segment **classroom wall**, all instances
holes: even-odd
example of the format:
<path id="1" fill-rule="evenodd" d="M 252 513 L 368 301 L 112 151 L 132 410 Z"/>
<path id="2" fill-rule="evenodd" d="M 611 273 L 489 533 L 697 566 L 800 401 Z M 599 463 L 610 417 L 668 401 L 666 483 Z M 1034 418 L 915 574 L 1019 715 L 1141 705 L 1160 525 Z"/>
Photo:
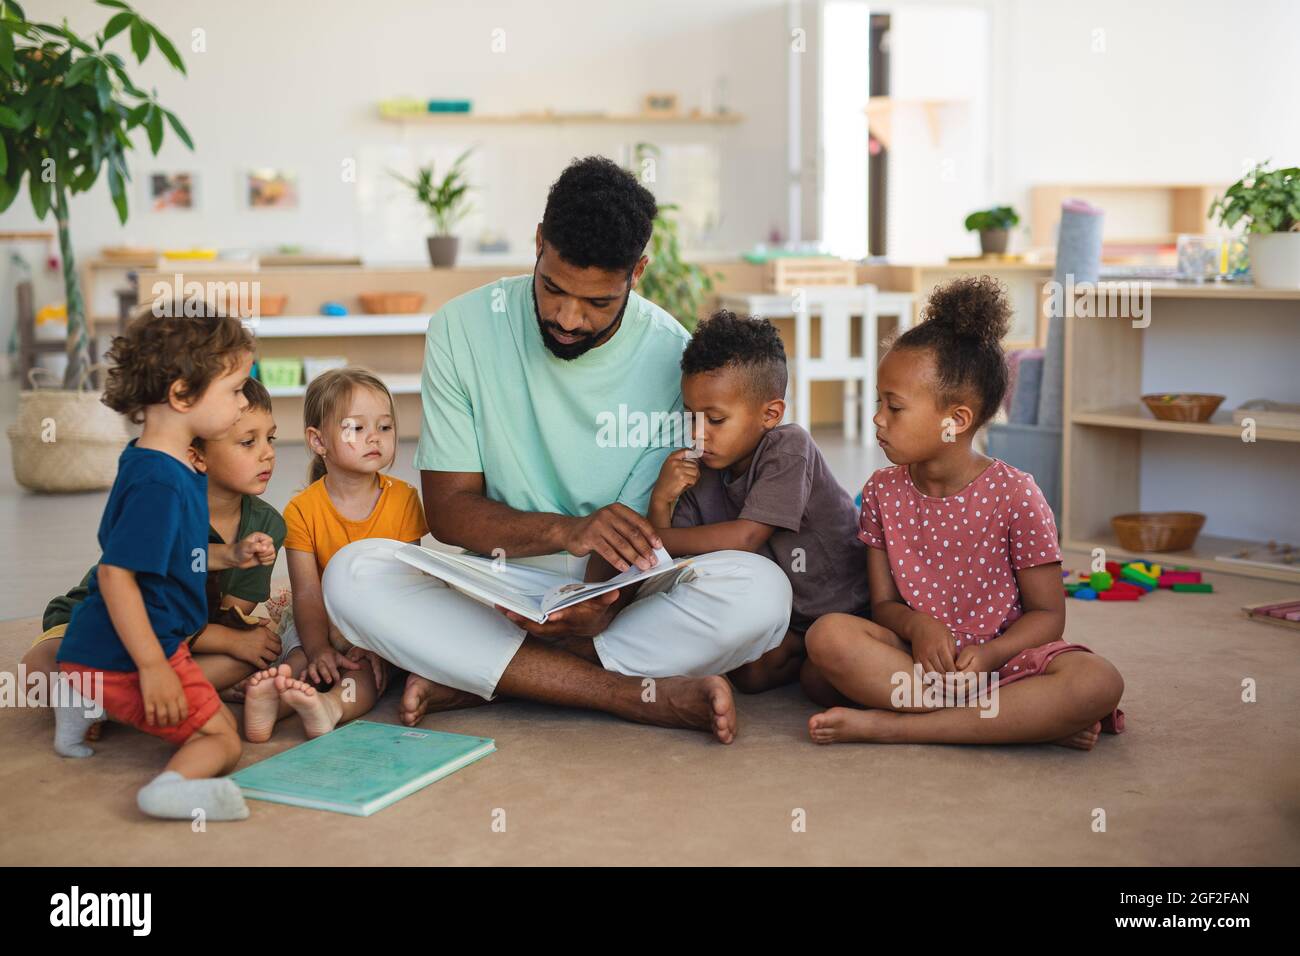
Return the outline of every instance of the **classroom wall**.
<path id="1" fill-rule="evenodd" d="M 546 188 L 571 157 L 597 151 L 614 156 L 635 140 L 715 144 L 720 157 L 719 202 L 725 214 L 709 244 L 736 251 L 785 223 L 785 53 L 788 33 L 784 0 L 657 0 L 652 4 L 551 0 L 539 4 L 498 0 L 376 0 L 362 5 L 335 0 L 222 0 L 218 3 L 136 1 L 136 6 L 177 42 L 190 70 L 189 80 L 167 69 L 155 49 L 138 72 L 137 86 L 157 86 L 162 102 L 185 120 L 198 148 L 192 155 L 171 137 L 154 160 L 142 135 L 133 167 L 132 217 L 125 228 L 118 226 L 104 182 L 72 203 L 73 234 L 81 251 L 121 243 L 162 247 L 193 244 L 260 249 L 279 242 L 391 261 L 425 261 L 423 216 L 384 175 L 385 167 L 428 157 L 443 160 L 476 143 L 479 218 L 465 223 L 468 236 L 489 225 L 507 234 L 517 258 L 530 259 L 531 232 L 544 206 Z M 715 98 L 719 77 L 726 77 L 727 105 L 747 118 L 737 127 L 609 126 L 398 127 L 378 120 L 376 102 L 390 96 L 467 97 L 484 114 L 537 110 L 636 112 L 648 91 L 676 91 L 685 110 Z M 297 211 L 249 211 L 242 203 L 240 172 L 261 165 L 296 169 L 302 197 Z M 153 168 L 198 172 L 199 212 L 154 214 L 143 207 L 144 175 Z M 98 30 L 112 11 L 86 0 L 27 0 L 28 16 L 67 20 L 79 30 Z M 3 216 L 5 229 L 27 228 L 36 221 L 21 199 Z M 342 165 L 350 157 L 361 163 L 357 183 L 343 182 Z M 194 29 L 205 31 L 206 53 L 189 52 Z M 491 51 L 496 29 L 504 30 L 505 51 Z M 111 42 L 122 52 L 129 48 L 124 33 Z"/>

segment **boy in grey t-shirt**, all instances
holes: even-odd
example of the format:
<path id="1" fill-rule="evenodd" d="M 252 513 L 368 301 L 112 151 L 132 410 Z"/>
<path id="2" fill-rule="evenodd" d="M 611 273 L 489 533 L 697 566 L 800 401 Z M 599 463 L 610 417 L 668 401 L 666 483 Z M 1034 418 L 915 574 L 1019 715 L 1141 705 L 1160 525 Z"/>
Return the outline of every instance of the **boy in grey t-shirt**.
<path id="1" fill-rule="evenodd" d="M 804 658 L 803 634 L 820 615 L 835 612 L 868 615 L 866 550 L 858 537 L 858 513 L 848 493 L 838 484 L 811 436 L 796 424 L 782 425 L 787 374 L 785 352 L 778 332 L 770 322 L 719 311 L 698 328 L 682 357 L 684 404 L 691 414 L 697 448 L 677 450 L 666 460 L 652 493 L 648 517 L 673 557 L 723 550 L 748 550 L 769 557 L 785 571 L 793 591 L 790 629 L 780 645 L 728 675 L 740 691 L 757 692 L 796 681 Z"/>

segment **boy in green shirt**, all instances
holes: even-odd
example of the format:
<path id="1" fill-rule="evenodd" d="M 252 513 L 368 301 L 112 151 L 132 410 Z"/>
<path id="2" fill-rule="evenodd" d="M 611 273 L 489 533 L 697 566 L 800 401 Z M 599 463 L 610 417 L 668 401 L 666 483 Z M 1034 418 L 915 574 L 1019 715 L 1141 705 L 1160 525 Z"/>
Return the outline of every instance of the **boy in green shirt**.
<path id="1" fill-rule="evenodd" d="M 261 383 L 250 378 L 243 389 L 248 405 L 235 429 L 220 439 L 196 441 L 191 447 L 193 465 L 208 476 L 209 535 L 208 574 L 209 624 L 189 641 L 194 659 L 210 682 L 221 692 L 276 661 L 281 653 L 281 641 L 268 622 L 250 625 L 252 611 L 269 597 L 274 564 L 233 567 L 223 558 L 228 545 L 258 531 L 270 535 L 278 552 L 285 538 L 285 524 L 279 512 L 260 499 L 273 472 L 275 431 L 270 395 Z M 42 619 L 43 632 L 21 661 L 27 672 L 58 673 L 57 652 L 74 609 L 87 597 L 90 570 L 76 587 L 50 600 Z"/>

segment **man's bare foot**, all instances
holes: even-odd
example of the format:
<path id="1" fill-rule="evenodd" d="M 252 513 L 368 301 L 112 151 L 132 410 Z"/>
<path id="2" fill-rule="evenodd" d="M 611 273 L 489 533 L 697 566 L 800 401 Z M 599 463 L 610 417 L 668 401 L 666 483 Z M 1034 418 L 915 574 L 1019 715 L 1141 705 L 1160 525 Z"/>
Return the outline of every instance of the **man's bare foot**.
<path id="1" fill-rule="evenodd" d="M 408 676 L 401 700 L 399 711 L 400 720 L 404 725 L 415 726 L 428 713 L 478 706 L 489 702 L 478 695 L 439 684 L 413 673 Z"/>
<path id="2" fill-rule="evenodd" d="M 290 669 L 286 665 L 259 671 L 250 676 L 245 686 L 244 701 L 244 737 L 251 742 L 264 742 L 271 737 L 277 719 L 280 700 L 280 694 L 275 681 L 277 676 L 290 676 Z"/>
<path id="3" fill-rule="evenodd" d="M 1071 735 L 1053 741 L 1054 745 L 1087 751 L 1092 750 L 1099 738 L 1101 730 L 1101 722 L 1096 722 L 1091 726 Z"/>
<path id="4" fill-rule="evenodd" d="M 712 732 L 721 743 L 730 744 L 738 733 L 738 722 L 731 685 L 723 676 L 710 676 L 702 678 L 673 677 L 656 680 L 655 699 L 642 706 L 634 716 L 636 720 L 661 726 L 686 728 Z"/>
<path id="5" fill-rule="evenodd" d="M 317 692 L 311 684 L 293 678 L 285 674 L 275 677 L 275 685 L 282 699 L 297 713 L 302 720 L 306 737 L 310 739 L 321 736 L 332 731 L 339 722 L 342 712 L 342 704 L 333 693 L 324 694 Z"/>
<path id="6" fill-rule="evenodd" d="M 813 716 L 809 719 L 809 733 L 813 741 L 819 744 L 827 744 L 839 742 L 889 742 L 897 721 L 905 716 L 874 709 L 860 709 L 845 707 L 834 707 Z"/>

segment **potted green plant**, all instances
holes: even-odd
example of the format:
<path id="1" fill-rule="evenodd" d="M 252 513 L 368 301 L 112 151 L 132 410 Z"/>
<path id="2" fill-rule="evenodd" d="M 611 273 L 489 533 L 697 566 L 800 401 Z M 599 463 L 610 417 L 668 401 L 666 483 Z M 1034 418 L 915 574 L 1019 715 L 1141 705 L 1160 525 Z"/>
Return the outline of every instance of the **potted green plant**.
<path id="1" fill-rule="evenodd" d="M 1257 165 L 1213 201 L 1209 212 L 1223 226 L 1232 228 L 1242 222 L 1246 224 L 1252 278 L 1256 285 L 1269 288 L 1300 288 L 1300 168 L 1294 167 L 1270 170 L 1266 162 Z"/>
<path id="2" fill-rule="evenodd" d="M 77 428 L 59 428 L 58 439 L 24 444 L 24 469 L 51 477 L 41 488 L 24 479 L 24 484 L 37 490 L 76 490 L 60 477 L 65 465 L 92 458 L 78 453 L 77 440 L 102 441 L 105 435 L 122 429 L 121 421 L 80 390 L 88 375 L 89 331 L 70 232 L 69 197 L 92 189 L 105 169 L 112 201 L 122 224 L 128 220 L 128 150 L 133 149 L 132 132 L 143 127 L 152 153 L 157 154 L 167 125 L 192 150 L 192 140 L 179 119 L 159 103 L 156 90 L 143 91 L 131 80 L 122 57 L 105 47 L 117 34 L 127 33 L 138 64 L 143 62 L 153 45 L 179 73 L 186 67 L 171 40 L 122 0 L 97 0 L 110 11 L 101 31 L 85 39 L 63 23 L 59 25 L 30 20 L 13 0 L 0 0 L 0 169 L 0 213 L 12 206 L 26 178 L 32 208 L 40 220 L 52 211 L 56 220 L 66 298 L 68 360 L 61 395 L 45 389 L 25 395 L 19 423 L 44 419 L 33 406 L 45 402 L 62 408 L 72 399 L 84 404 Z M 116 454 L 104 466 L 78 479 L 79 488 L 107 487 L 114 478 Z M 104 410 L 112 421 L 93 425 L 94 410 Z"/>
<path id="3" fill-rule="evenodd" d="M 715 275 L 702 267 L 685 261 L 681 257 L 678 224 L 672 214 L 679 208 L 673 204 L 659 204 L 648 251 L 648 262 L 639 281 L 637 292 L 675 317 L 687 330 L 694 331 L 704 299 L 713 289 Z M 634 152 L 635 165 L 634 174 L 641 168 L 646 157 L 657 155 L 657 149 L 649 143 L 638 143 Z"/>
<path id="4" fill-rule="evenodd" d="M 473 149 L 461 153 L 441 179 L 435 179 L 434 163 L 417 169 L 416 178 L 410 179 L 390 170 L 391 175 L 413 191 L 418 202 L 427 208 L 435 232 L 426 239 L 431 265 L 435 267 L 449 267 L 454 265 L 458 254 L 459 238 L 452 233 L 452 229 L 471 209 L 467 194 L 471 188 L 464 175 L 463 164 Z"/>
<path id="5" fill-rule="evenodd" d="M 965 220 L 965 228 L 969 231 L 978 231 L 982 255 L 1004 254 L 1007 249 L 1010 229 L 1017 225 L 1021 219 L 1011 206 L 999 206 L 971 213 Z"/>

